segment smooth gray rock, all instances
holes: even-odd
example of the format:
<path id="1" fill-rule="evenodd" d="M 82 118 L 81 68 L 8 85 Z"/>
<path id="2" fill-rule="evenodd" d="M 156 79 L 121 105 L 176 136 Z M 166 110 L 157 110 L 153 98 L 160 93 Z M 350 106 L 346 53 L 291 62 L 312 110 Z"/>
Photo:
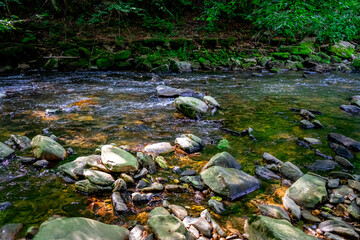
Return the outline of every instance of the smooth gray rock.
<path id="1" fill-rule="evenodd" d="M 359 107 L 355 105 L 341 105 L 340 108 L 344 111 L 350 113 L 360 113 L 360 107 Z"/>
<path id="2" fill-rule="evenodd" d="M 322 179 L 312 175 L 306 174 L 300 178 L 286 191 L 285 196 L 291 198 L 295 203 L 301 207 L 314 208 L 318 204 L 327 198 L 327 194 L 326 183 L 327 182 Z"/>
<path id="3" fill-rule="evenodd" d="M 226 210 L 222 202 L 220 202 L 214 199 L 209 199 L 208 203 L 209 207 L 211 207 L 216 213 L 221 214 L 226 211 Z"/>
<path id="4" fill-rule="evenodd" d="M 354 168 L 354 166 L 350 161 L 343 157 L 339 156 L 335 156 L 334 160 L 341 166 L 346 169 L 349 169 L 350 170 Z"/>
<path id="5" fill-rule="evenodd" d="M 336 154 L 341 156 L 347 159 L 353 159 L 354 157 L 352 153 L 346 148 L 345 147 L 335 143 L 330 143 L 330 146 Z"/>
<path id="6" fill-rule="evenodd" d="M 83 176 L 83 172 L 87 164 L 88 158 L 92 156 L 87 156 L 89 157 L 79 157 L 73 161 L 59 166 L 58 169 L 58 170 L 61 174 L 69 176 L 74 179 L 76 180 L 79 179 L 79 176 Z"/>
<path id="7" fill-rule="evenodd" d="M 149 201 L 153 198 L 154 194 L 150 193 L 144 194 L 137 192 L 135 192 L 131 194 L 132 200 L 135 202 L 142 202 Z"/>
<path id="8" fill-rule="evenodd" d="M 211 158 L 208 162 L 203 168 L 202 171 L 203 171 L 208 168 L 215 166 L 218 166 L 226 168 L 232 168 L 240 170 L 242 167 L 240 163 L 230 154 L 227 152 L 220 152 L 222 153 L 218 153 Z"/>
<path id="9" fill-rule="evenodd" d="M 304 141 L 308 143 L 309 144 L 316 145 L 321 144 L 321 141 L 317 139 L 313 138 L 304 137 Z"/>
<path id="10" fill-rule="evenodd" d="M 360 182 L 358 181 L 353 180 L 349 179 L 348 181 L 348 185 L 353 189 L 358 190 L 356 191 L 360 192 Z"/>
<path id="11" fill-rule="evenodd" d="M 300 124 L 300 128 L 304 129 L 308 129 L 315 128 L 315 125 L 309 121 L 307 120 L 301 120 Z"/>
<path id="12" fill-rule="evenodd" d="M 264 153 L 263 156 L 263 158 L 266 162 L 271 163 L 278 165 L 280 165 L 284 163 L 272 155 L 268 153 Z"/>
<path id="13" fill-rule="evenodd" d="M 180 96 L 183 91 L 183 90 L 170 87 L 164 85 L 160 85 L 156 87 L 156 89 L 158 96 L 163 97 L 176 97 Z"/>
<path id="14" fill-rule="evenodd" d="M 163 207 L 157 207 L 153 209 L 148 215 L 149 219 L 150 218 L 154 216 L 163 215 L 170 215 L 170 213 Z"/>
<path id="15" fill-rule="evenodd" d="M 3 240 L 15 240 L 18 234 L 19 234 L 23 227 L 23 224 L 21 223 L 11 223 L 13 224 L 9 224 L 3 225 L 0 229 L 0 239 Z"/>
<path id="16" fill-rule="evenodd" d="M 348 206 L 347 210 L 352 217 L 357 220 L 360 220 L 360 209 L 358 205 L 357 207 L 356 201 L 354 201 Z"/>
<path id="17" fill-rule="evenodd" d="M 127 212 L 128 210 L 128 208 L 121 196 L 119 192 L 114 192 L 111 197 L 112 198 L 112 202 L 115 210 L 117 212 Z"/>
<path id="18" fill-rule="evenodd" d="M 337 162 L 330 160 L 316 160 L 314 163 L 308 166 L 308 169 L 312 171 L 327 171 L 335 169 L 336 166 L 338 166 Z"/>
<path id="19" fill-rule="evenodd" d="M 46 168 L 49 164 L 50 163 L 46 160 L 40 160 L 36 161 L 34 164 L 33 162 L 33 166 L 40 168 Z"/>
<path id="20" fill-rule="evenodd" d="M 218 108 L 220 108 L 220 105 L 213 97 L 209 96 L 204 96 L 203 100 L 207 105 L 212 106 Z"/>
<path id="21" fill-rule="evenodd" d="M 209 222 L 202 217 L 199 217 L 191 222 L 191 225 L 195 227 L 197 230 L 205 236 L 207 237 L 211 237 L 212 235 L 212 227 Z"/>
<path id="22" fill-rule="evenodd" d="M 181 220 L 182 220 L 186 217 L 188 216 L 187 210 L 183 207 L 179 205 L 172 204 L 168 206 L 170 210 L 175 216 Z"/>
<path id="23" fill-rule="evenodd" d="M 192 176 L 196 175 L 196 171 L 192 169 L 187 169 L 189 170 L 186 170 L 181 173 L 181 176 Z"/>
<path id="24" fill-rule="evenodd" d="M 210 187 L 213 191 L 223 196 L 225 196 L 233 200 L 237 198 L 245 195 L 256 190 L 260 187 L 261 183 L 258 179 L 241 171 L 237 169 L 231 168 L 225 168 L 217 166 L 209 168 L 202 172 L 201 176 L 206 185 Z"/>
<path id="25" fill-rule="evenodd" d="M 288 214 L 285 210 L 278 206 L 272 205 L 268 205 L 260 204 L 258 207 L 260 211 L 261 214 L 266 216 L 278 219 L 284 219 L 289 221 L 290 222 L 291 222 L 290 218 Z"/>
<path id="26" fill-rule="evenodd" d="M 191 235 L 184 225 L 179 219 L 172 215 L 156 215 L 151 217 L 148 221 L 148 225 L 151 232 L 153 232 L 158 240 L 189 240 L 191 239 Z"/>
<path id="27" fill-rule="evenodd" d="M 143 188 L 142 191 L 145 192 L 156 192 L 164 190 L 164 188 L 163 184 L 155 182 L 153 183 L 148 187 Z"/>
<path id="28" fill-rule="evenodd" d="M 353 227 L 343 221 L 339 219 L 334 219 L 332 220 L 328 220 L 320 223 L 318 228 L 324 232 L 329 232 L 334 233 L 349 239 L 359 239 L 359 236 L 353 228 Z"/>
<path id="29" fill-rule="evenodd" d="M 35 162 L 36 160 L 36 158 L 30 157 L 17 156 L 16 160 L 24 164 L 30 164 Z"/>
<path id="30" fill-rule="evenodd" d="M 292 215 L 292 216 L 298 220 L 302 219 L 301 218 L 301 211 L 298 205 L 291 199 L 285 196 L 284 196 L 282 200 L 283 202 L 284 208 L 289 211 Z"/>
<path id="31" fill-rule="evenodd" d="M 306 120 L 311 121 L 314 119 L 315 119 L 315 115 L 309 111 L 305 109 L 301 109 L 300 112 L 300 114 L 301 118 Z"/>
<path id="32" fill-rule="evenodd" d="M 264 180 L 268 180 L 273 179 L 279 180 L 282 178 L 270 170 L 265 167 L 258 165 L 257 167 L 256 165 L 255 173 L 258 177 Z"/>
<path id="33" fill-rule="evenodd" d="M 344 196 L 339 194 L 330 194 L 329 201 L 329 203 L 333 204 L 337 204 L 342 203 L 345 201 Z"/>
<path id="34" fill-rule="evenodd" d="M 319 223 L 322 221 L 319 218 L 311 214 L 312 213 L 307 210 L 302 210 L 301 214 L 303 218 L 309 222 L 315 223 Z"/>
<path id="35" fill-rule="evenodd" d="M 127 185 L 124 179 L 120 178 L 116 180 L 115 181 L 113 184 L 113 192 L 119 191 L 117 192 L 119 192 L 123 191 L 127 189 Z"/>
<path id="36" fill-rule="evenodd" d="M 343 185 L 339 186 L 339 187 L 332 190 L 334 194 L 341 195 L 347 195 L 355 193 L 353 191 L 353 189 L 346 185 Z"/>
<path id="37" fill-rule="evenodd" d="M 340 180 L 341 179 L 336 178 L 338 179 L 329 179 L 327 182 L 327 187 L 331 189 L 336 188 L 339 186 Z"/>
<path id="38" fill-rule="evenodd" d="M 116 225 L 110 225 L 106 224 L 90 219 L 79 217 L 75 217 L 71 218 L 58 218 L 41 224 L 39 231 L 35 236 L 34 240 L 58 240 L 62 239 L 85 240 L 124 240 L 128 239 L 129 231 L 123 227 Z"/>
<path id="39" fill-rule="evenodd" d="M 290 162 L 286 162 L 282 164 L 279 170 L 282 175 L 286 178 L 290 179 L 292 181 L 296 181 L 305 174 L 303 174 L 303 173 L 297 166 Z"/>
<path id="40" fill-rule="evenodd" d="M 196 136 L 191 134 L 188 134 L 184 135 L 184 134 L 177 138 L 175 140 L 175 144 L 177 145 L 183 150 L 188 153 L 193 153 L 199 151 L 200 151 L 203 149 L 204 145 L 202 140 Z"/>
<path id="41" fill-rule="evenodd" d="M 328 139 L 333 142 L 340 144 L 349 149 L 353 151 L 360 151 L 360 142 L 359 142 L 355 140 L 338 133 L 331 133 L 328 135 Z"/>
<path id="42" fill-rule="evenodd" d="M 102 164 L 101 157 L 100 155 L 89 155 L 91 156 L 87 156 L 86 163 L 89 167 L 94 168 L 96 168 L 100 170 L 105 172 L 109 172 L 109 170 Z"/>
<path id="43" fill-rule="evenodd" d="M 200 175 L 195 175 L 197 176 L 185 176 L 180 178 L 180 181 L 190 184 L 195 188 L 199 190 L 202 190 L 206 188 L 206 187 Z"/>

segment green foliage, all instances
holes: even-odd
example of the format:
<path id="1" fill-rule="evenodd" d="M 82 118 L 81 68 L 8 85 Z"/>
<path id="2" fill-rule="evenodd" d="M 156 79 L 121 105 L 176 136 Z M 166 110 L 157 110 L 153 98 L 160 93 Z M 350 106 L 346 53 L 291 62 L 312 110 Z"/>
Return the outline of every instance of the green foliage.
<path id="1" fill-rule="evenodd" d="M 224 139 L 220 140 L 217 146 L 217 148 L 222 150 L 226 149 L 230 147 L 230 144 L 228 140 Z"/>
<path id="2" fill-rule="evenodd" d="M 280 0 L 267 0 L 265 1 L 257 0 L 252 1 L 256 6 L 252 14 L 247 17 L 259 28 L 268 31 L 271 37 L 279 35 L 285 36 L 291 38 L 309 36 L 315 36 L 319 41 L 328 40 L 334 41 L 339 40 L 351 40 L 357 35 L 360 24 L 360 20 L 359 16 L 360 10 L 359 5 L 357 0 L 339 1 L 332 0 L 328 1 L 317 1 L 313 0 L 309 1 L 301 0 L 290 1 Z"/>

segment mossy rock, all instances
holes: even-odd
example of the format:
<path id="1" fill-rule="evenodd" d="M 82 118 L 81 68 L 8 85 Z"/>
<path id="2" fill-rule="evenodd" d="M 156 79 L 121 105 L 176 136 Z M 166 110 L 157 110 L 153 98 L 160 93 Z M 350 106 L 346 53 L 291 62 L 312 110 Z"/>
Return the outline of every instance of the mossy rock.
<path id="1" fill-rule="evenodd" d="M 122 70 L 126 69 L 130 69 L 132 65 L 131 62 L 127 61 L 122 61 L 120 62 L 116 62 L 115 65 L 117 69 L 121 69 Z"/>
<path id="2" fill-rule="evenodd" d="M 78 51 L 80 55 L 81 56 L 87 59 L 90 59 L 91 55 L 91 51 L 88 49 L 84 47 L 80 47 L 79 46 Z"/>
<path id="3" fill-rule="evenodd" d="M 129 59 L 131 55 L 131 51 L 129 50 L 124 50 L 113 54 L 114 60 L 117 61 L 123 61 Z"/>
<path id="4" fill-rule="evenodd" d="M 62 50 L 67 50 L 75 48 L 77 48 L 77 44 L 73 43 L 63 42 L 58 42 L 57 46 Z"/>
<path id="5" fill-rule="evenodd" d="M 303 64 L 301 62 L 297 62 L 296 66 L 298 70 L 303 70 L 304 68 Z"/>
<path id="6" fill-rule="evenodd" d="M 96 62 L 97 67 L 100 69 L 104 69 L 111 68 L 114 64 L 114 63 L 113 59 L 104 57 L 103 58 L 99 58 Z"/>
<path id="7" fill-rule="evenodd" d="M 50 59 L 45 63 L 44 68 L 44 69 L 49 70 L 58 68 L 59 64 L 59 60 L 57 59 L 52 58 Z"/>
<path id="8" fill-rule="evenodd" d="M 279 51 L 286 52 L 288 52 L 293 55 L 297 55 L 305 57 L 311 55 L 313 51 L 313 44 L 309 42 L 303 42 L 299 44 L 301 45 L 295 46 L 287 46 L 279 48 Z"/>
<path id="9" fill-rule="evenodd" d="M 278 73 L 282 71 L 281 69 L 273 67 L 273 69 L 272 67 L 269 71 L 272 73 Z"/>
<path id="10" fill-rule="evenodd" d="M 255 64 L 257 63 L 251 62 L 247 62 L 249 63 L 243 63 L 242 62 L 241 67 L 246 70 L 247 69 L 249 69 L 257 65 Z"/>
<path id="11" fill-rule="evenodd" d="M 336 56 L 347 59 L 351 57 L 355 50 L 353 45 L 347 42 L 341 41 L 340 42 L 330 47 L 329 52 Z"/>
<path id="12" fill-rule="evenodd" d="M 353 63 L 353 67 L 357 70 L 360 70 L 360 60 L 358 59 L 354 59 Z"/>
<path id="13" fill-rule="evenodd" d="M 119 48 L 124 48 L 126 46 L 126 42 L 127 42 L 125 38 L 121 37 L 115 37 L 115 42 L 116 46 L 121 47 Z"/>
<path id="14" fill-rule="evenodd" d="M 194 46 L 193 44 L 193 40 L 192 39 L 180 38 L 176 38 L 178 39 L 173 39 L 169 40 L 169 42 L 170 48 L 176 50 L 184 47 L 185 45 L 188 48 L 190 48 Z"/>
<path id="15" fill-rule="evenodd" d="M 206 39 L 203 39 L 201 43 L 201 44 L 204 48 L 208 48 L 213 49 L 217 47 L 219 40 L 216 38 L 210 38 Z"/>
<path id="16" fill-rule="evenodd" d="M 158 46 L 164 47 L 168 44 L 166 44 L 167 40 L 166 39 L 162 39 L 155 38 L 151 39 L 147 39 L 139 40 L 132 42 L 135 45 L 139 46 L 143 46 L 147 47 L 154 48 Z"/>
<path id="17" fill-rule="evenodd" d="M 324 63 L 328 63 L 328 65 L 331 61 L 331 57 L 328 55 L 322 52 L 318 52 L 320 53 L 315 54 L 322 59 Z"/>
<path id="18" fill-rule="evenodd" d="M 207 70 L 208 70 L 212 69 L 212 65 L 210 61 L 202 57 L 201 56 L 198 60 L 199 64 L 200 62 L 201 67 Z"/>
<path id="19" fill-rule="evenodd" d="M 64 55 L 67 56 L 80 56 L 80 54 L 78 50 L 79 49 L 72 48 L 74 49 L 69 49 L 64 52 Z"/>
<path id="20" fill-rule="evenodd" d="M 290 58 L 290 53 L 288 52 L 274 52 L 276 53 L 271 53 L 271 56 L 275 58 L 275 59 L 286 60 Z"/>
<path id="21" fill-rule="evenodd" d="M 165 65 L 161 65 L 152 69 L 151 68 L 151 72 L 156 73 L 167 73 L 171 70 L 169 70 L 169 65 L 167 64 L 163 64 Z"/>
<path id="22" fill-rule="evenodd" d="M 141 61 L 137 64 L 135 68 L 139 70 L 149 71 L 154 68 L 153 67 L 153 66 L 151 62 L 147 59 L 146 59 L 142 61 Z"/>
<path id="23" fill-rule="evenodd" d="M 331 62 L 336 63 L 342 63 L 342 62 L 341 58 L 340 58 L 336 56 L 331 56 Z"/>
<path id="24" fill-rule="evenodd" d="M 291 55 L 290 60 L 292 61 L 299 62 L 303 62 L 304 60 L 304 58 L 302 56 L 298 55 Z"/>
<path id="25" fill-rule="evenodd" d="M 237 40 L 236 37 L 233 36 L 225 39 L 223 39 L 219 40 L 220 45 L 226 48 L 227 48 L 231 47 L 236 40 Z"/>

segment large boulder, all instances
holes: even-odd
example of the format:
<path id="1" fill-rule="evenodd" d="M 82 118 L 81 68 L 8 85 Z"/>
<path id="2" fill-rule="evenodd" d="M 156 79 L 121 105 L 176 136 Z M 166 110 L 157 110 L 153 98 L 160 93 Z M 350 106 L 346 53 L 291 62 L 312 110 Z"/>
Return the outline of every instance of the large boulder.
<path id="1" fill-rule="evenodd" d="M 206 103 L 196 98 L 190 97 L 177 97 L 174 102 L 176 109 L 182 113 L 186 116 L 191 118 L 196 119 L 200 118 L 207 113 L 208 109 L 208 107 Z"/>
<path id="2" fill-rule="evenodd" d="M 355 46 L 349 42 L 343 41 L 339 41 L 339 42 L 330 47 L 330 52 L 335 55 L 342 58 L 351 58 L 351 57 L 355 50 Z"/>
<path id="3" fill-rule="evenodd" d="M 360 142 L 359 142 L 355 140 L 338 133 L 331 133 L 328 135 L 328 139 L 333 142 L 340 144 L 349 149 L 355 151 L 360 151 Z"/>
<path id="4" fill-rule="evenodd" d="M 62 160 L 66 157 L 66 150 L 58 143 L 49 137 L 40 135 L 38 135 L 33 138 L 31 142 L 31 146 L 33 149 L 34 156 L 39 159 L 44 159 L 49 161 L 53 161 Z"/>
<path id="5" fill-rule="evenodd" d="M 218 166 L 213 167 L 209 168 L 202 172 L 201 176 L 206 185 L 210 187 L 213 191 L 223 196 L 225 196 L 233 200 L 237 198 L 252 192 L 256 190 L 260 187 L 261 183 L 259 180 L 252 176 L 247 174 L 244 172 L 237 169 L 231 168 L 226 168 Z"/>
<path id="6" fill-rule="evenodd" d="M 117 147 L 115 147 L 111 145 L 104 145 L 101 149 L 101 158 L 102 162 L 109 171 L 116 172 L 134 172 L 138 170 L 138 162 L 136 158 L 132 155 L 124 150 Z"/>
<path id="7" fill-rule="evenodd" d="M 2 159 L 6 158 L 10 156 L 14 153 L 14 150 L 10 148 L 6 145 L 4 143 L 0 142 L 0 159 Z"/>
<path id="8" fill-rule="evenodd" d="M 212 157 L 209 161 L 203 168 L 203 170 L 214 166 L 218 166 L 228 168 L 234 168 L 239 170 L 242 168 L 241 164 L 237 162 L 237 161 L 232 155 L 227 152 L 220 152 L 222 153 L 218 153 Z"/>
<path id="9" fill-rule="evenodd" d="M 63 239 L 90 240 L 96 240 L 100 239 L 105 240 L 123 240 L 128 239 L 129 231 L 123 227 L 116 225 L 112 225 L 106 224 L 90 219 L 79 217 L 75 217 L 71 218 L 59 218 L 43 223 L 40 227 L 39 232 L 35 235 L 34 240 L 59 240 Z"/>
<path id="10" fill-rule="evenodd" d="M 306 174 L 300 178 L 286 191 L 285 196 L 293 200 L 298 206 L 309 208 L 313 208 L 327 197 L 326 181 L 318 177 Z"/>
<path id="11" fill-rule="evenodd" d="M 167 211 L 164 208 L 164 215 L 160 212 L 156 214 L 150 214 L 151 216 L 149 220 L 148 219 L 148 224 L 150 229 L 155 235 L 157 240 L 188 240 L 192 239 L 191 236 L 190 232 L 186 229 L 185 225 L 176 217 L 172 215 L 169 215 Z M 156 207 L 151 213 L 155 211 Z"/>
<path id="12" fill-rule="evenodd" d="M 299 229 L 293 226 L 289 221 L 281 219 L 276 219 L 260 215 L 252 216 L 245 224 L 245 231 L 249 236 L 249 240 L 316 240 L 317 238 L 306 234 Z"/>

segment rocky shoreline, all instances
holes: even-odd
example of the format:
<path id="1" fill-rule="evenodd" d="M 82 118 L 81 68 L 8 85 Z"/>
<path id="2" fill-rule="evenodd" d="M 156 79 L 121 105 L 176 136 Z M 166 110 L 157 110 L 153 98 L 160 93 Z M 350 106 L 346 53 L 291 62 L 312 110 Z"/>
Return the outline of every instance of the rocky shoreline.
<path id="1" fill-rule="evenodd" d="M 160 193 L 195 193 L 204 196 L 208 204 L 199 216 L 191 216 L 185 206 L 174 204 L 165 199 L 156 200 L 156 204 L 152 206 L 147 216 L 147 224 L 133 226 L 128 229 L 115 225 L 108 225 L 88 218 L 54 216 L 39 226 L 33 226 L 27 230 L 26 239 L 53 239 L 79 236 L 83 239 L 99 236 L 103 239 L 158 240 L 179 239 L 218 239 L 222 240 L 251 239 L 359 239 L 360 201 L 360 176 L 352 174 L 354 157 L 360 150 L 360 142 L 338 133 L 330 132 L 327 139 L 335 157 L 325 155 L 313 147 L 321 141 L 313 138 L 305 138 L 297 143 L 314 151 L 323 160 L 317 160 L 311 165 L 307 166 L 310 171 L 305 174 L 291 161 L 284 162 L 269 153 L 264 153 L 255 170 L 256 177 L 244 172 L 240 163 L 232 155 L 225 151 L 216 154 L 204 164 L 200 172 L 190 169 L 182 169 L 178 166 L 170 166 L 167 161 L 168 154 L 179 153 L 183 155 L 195 154 L 207 147 L 201 137 L 193 134 L 182 134 L 175 139 L 173 144 L 169 142 L 161 142 L 147 145 L 140 151 L 135 151 L 127 147 L 114 144 L 103 145 L 94 151 L 94 155 L 79 157 L 73 161 L 60 165 L 57 170 L 68 184 L 73 184 L 76 190 L 84 194 L 95 195 L 101 193 L 110 193 L 114 212 L 121 215 L 132 210 L 128 206 L 151 202 Z M 57 141 L 56 136 L 37 135 L 31 140 L 24 136 L 12 135 L 8 141 L 0 144 L 0 159 L 11 161 L 21 161 L 24 165 L 31 164 L 37 167 L 46 168 L 61 161 L 73 153 L 72 149 L 65 150 Z M 227 207 L 222 198 L 233 201 L 259 189 L 263 181 L 279 181 L 287 189 L 282 198 L 282 204 L 277 205 L 260 203 L 256 205 L 260 214 L 247 216 L 243 234 L 235 235 L 218 224 L 211 215 L 225 213 Z M 215 112 L 222 107 L 213 97 L 187 89 L 177 89 L 159 84 L 157 91 L 159 97 L 174 97 L 174 107 L 185 116 L 200 121 Z M 302 120 L 299 127 L 304 131 L 310 128 L 320 128 L 324 126 L 314 116 L 322 112 L 303 109 L 293 109 Z M 6 224 L 1 229 L 2 238 L 14 240 L 22 228 L 22 223 Z M 169 179 L 162 177 L 153 178 L 153 174 L 165 169 L 171 170 L 174 183 L 169 183 Z M 33 157 L 15 156 L 15 150 L 32 149 Z M 252 129 L 250 127 L 237 135 L 247 135 L 253 140 Z M 12 204 L 9 202 L 0 203 L 0 210 L 5 211 Z M 351 98 L 352 108 L 358 107 L 358 95 Z M 328 176 L 319 175 L 318 172 L 329 172 Z M 340 106 L 343 111 L 351 107 Z M 53 115 L 57 111 L 47 111 Z"/>
<path id="2" fill-rule="evenodd" d="M 32 45 L 7 43 L 0 51 L 0 72 L 4 73 L 17 71 L 24 72 L 31 70 L 54 71 L 96 71 L 100 70 L 133 71 L 160 73 L 202 71 L 253 71 L 255 75 L 264 72 L 278 73 L 290 70 L 294 71 L 317 72 L 322 73 L 332 71 L 350 72 L 360 70 L 359 46 L 349 42 L 341 41 L 335 44 L 317 45 L 314 39 L 306 38 L 300 43 L 290 45 L 280 41 L 273 45 L 260 44 L 250 48 L 242 47 L 240 43 L 234 39 L 187 39 L 183 38 L 173 39 L 160 39 L 154 38 L 129 42 L 118 38 L 114 41 L 100 42 L 96 40 L 74 38 L 55 44 Z"/>

